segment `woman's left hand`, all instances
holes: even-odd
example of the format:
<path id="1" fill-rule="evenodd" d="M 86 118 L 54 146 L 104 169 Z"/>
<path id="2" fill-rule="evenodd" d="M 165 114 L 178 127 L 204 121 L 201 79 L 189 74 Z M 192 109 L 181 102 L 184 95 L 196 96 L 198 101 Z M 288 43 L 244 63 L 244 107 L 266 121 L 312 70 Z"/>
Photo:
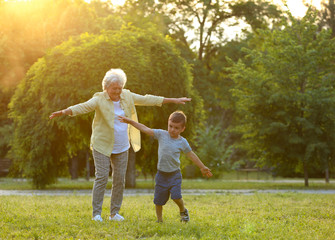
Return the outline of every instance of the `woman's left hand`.
<path id="1" fill-rule="evenodd" d="M 191 100 L 191 98 L 183 97 L 179 98 L 164 98 L 163 102 L 164 104 L 167 103 L 184 104 L 187 102 L 190 102 Z"/>
<path id="2" fill-rule="evenodd" d="M 185 104 L 186 102 L 190 102 L 191 100 L 191 98 L 183 97 L 181 98 L 176 98 L 176 102 L 174 103 L 179 104 Z"/>

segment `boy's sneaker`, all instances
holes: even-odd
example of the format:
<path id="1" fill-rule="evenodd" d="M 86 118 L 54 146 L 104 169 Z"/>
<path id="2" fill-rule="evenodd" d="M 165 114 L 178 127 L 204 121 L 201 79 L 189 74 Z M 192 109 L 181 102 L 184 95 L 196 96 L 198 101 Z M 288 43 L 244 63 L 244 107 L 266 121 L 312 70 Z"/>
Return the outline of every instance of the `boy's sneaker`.
<path id="1" fill-rule="evenodd" d="M 184 212 L 180 212 L 181 222 L 188 222 L 190 219 L 189 214 L 187 209 L 185 207 L 185 211 Z"/>
<path id="2" fill-rule="evenodd" d="M 116 213 L 114 217 L 109 216 L 109 220 L 114 221 L 123 221 L 124 219 L 124 217 L 120 215 L 117 213 Z"/>
<path id="3" fill-rule="evenodd" d="M 102 215 L 97 215 L 91 219 L 94 221 L 97 221 L 102 222 L 103 220 L 101 216 Z"/>

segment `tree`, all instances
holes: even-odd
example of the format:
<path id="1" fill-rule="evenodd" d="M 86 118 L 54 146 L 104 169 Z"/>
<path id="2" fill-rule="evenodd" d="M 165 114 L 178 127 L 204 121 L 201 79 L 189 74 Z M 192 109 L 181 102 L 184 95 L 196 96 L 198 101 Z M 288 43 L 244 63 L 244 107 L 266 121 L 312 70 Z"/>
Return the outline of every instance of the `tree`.
<path id="1" fill-rule="evenodd" d="M 188 36 L 190 44 L 197 44 L 197 59 L 201 61 L 210 56 L 212 50 L 216 43 L 219 43 L 225 39 L 224 32 L 227 22 L 236 18 L 246 20 L 247 23 L 258 27 L 265 24 L 270 19 L 274 17 L 276 18 L 280 16 L 280 13 L 275 6 L 266 1 L 232 1 L 213 1 L 209 0 L 205 1 L 198 1 L 184 0 L 180 1 L 170 0 L 161 0 L 159 3 L 164 13 L 170 17 L 169 28 L 171 33 L 178 32 L 182 32 L 186 34 L 192 30 L 193 34 Z M 251 13 L 250 9 L 252 9 L 252 15 Z"/>
<path id="2" fill-rule="evenodd" d="M 202 120 L 202 103 L 192 86 L 192 80 L 188 64 L 182 59 L 169 38 L 165 38 L 158 34 L 154 28 L 143 30 L 132 27 L 126 27 L 119 31 L 107 31 L 100 35 L 84 34 L 79 37 L 73 38 L 56 47 L 31 67 L 25 78 L 19 85 L 10 103 L 10 115 L 14 123 L 14 136 L 11 145 L 12 154 L 26 177 L 33 177 L 33 184 L 40 189 L 55 181 L 57 175 L 65 169 L 68 157 L 74 156 L 77 152 L 88 148 L 93 113 L 79 116 L 74 118 L 63 118 L 56 121 L 48 121 L 48 115 L 54 111 L 89 99 L 94 92 L 101 91 L 101 81 L 106 71 L 111 68 L 121 68 L 126 72 L 128 80 L 126 87 L 136 93 L 160 95 L 167 97 L 187 96 L 192 98 L 192 103 L 181 107 L 187 113 L 192 113 L 192 117 L 190 117 L 186 135 L 192 137 L 196 127 Z M 147 107 L 137 107 L 140 121 L 154 128 L 164 128 L 169 114 L 179 106 L 168 105 L 161 108 Z M 144 150 L 143 155 L 156 155 L 157 150 L 148 148 Z M 141 166 L 147 159 L 138 159 L 137 163 Z"/>
<path id="3" fill-rule="evenodd" d="M 231 123 L 234 111 L 229 90 L 233 86 L 233 82 L 228 76 L 226 69 L 228 66 L 224 57 L 234 57 L 243 56 L 239 48 L 247 43 L 239 38 L 227 43 L 227 28 L 232 25 L 242 22 L 246 23 L 253 30 L 262 27 L 267 27 L 272 26 L 280 19 L 281 13 L 276 6 L 267 1 L 193 1 L 185 0 L 179 1 L 171 0 L 151 1 L 153 0 L 141 1 L 132 0 L 127 2 L 131 4 L 124 7 L 130 9 L 131 14 L 126 21 L 131 21 L 136 16 L 143 16 L 143 18 L 149 19 L 153 22 L 157 22 L 159 26 L 166 25 L 166 27 L 160 27 L 161 31 L 168 34 L 173 38 L 185 59 L 194 66 L 193 71 L 194 81 L 194 85 L 203 99 L 206 112 L 208 129 L 202 131 L 206 131 L 220 128 L 219 138 L 230 137 L 231 134 L 227 135 L 226 130 Z M 135 20 L 135 24 L 144 25 L 141 21 Z M 218 148 L 217 155 L 221 154 Z M 225 147 L 221 145 L 221 150 Z"/>
<path id="4" fill-rule="evenodd" d="M 32 0 L 28 1 L 0 1 L 0 86 L 1 90 L 0 139 L 0 157 L 5 157 L 9 149 L 9 142 L 11 135 L 12 122 L 7 117 L 7 106 L 12 95 L 19 82 L 23 79 L 27 71 L 35 61 L 46 53 L 48 49 L 53 47 L 68 39 L 71 35 L 78 35 L 84 32 L 100 32 L 101 28 L 110 28 L 119 29 L 122 25 L 116 24 L 117 20 L 111 21 L 103 21 L 98 17 L 105 16 L 111 13 L 109 6 L 101 2 L 95 2 L 90 5 L 82 0 Z"/>
<path id="5" fill-rule="evenodd" d="M 195 66 L 193 74 L 195 78 L 195 85 L 202 97 L 207 100 L 216 97 L 208 89 L 215 88 L 217 82 L 213 83 L 211 77 L 215 78 L 220 73 L 222 69 L 213 69 L 212 62 L 220 58 L 218 55 L 224 53 L 221 50 L 226 41 L 225 30 L 230 24 L 242 21 L 246 22 L 253 30 L 262 27 L 267 27 L 280 19 L 281 13 L 276 6 L 267 1 L 216 1 L 196 1 L 184 0 L 180 1 L 170 0 L 163 0 L 157 1 L 147 0 L 143 1 L 129 0 L 123 8 L 121 13 L 126 22 L 131 22 L 137 26 L 146 26 L 145 19 L 156 23 L 164 34 L 169 34 L 176 42 L 184 57 Z M 207 109 L 211 106 L 212 102 L 205 101 Z M 217 72 L 212 72 L 216 70 L 220 70 Z"/>
<path id="6" fill-rule="evenodd" d="M 57 1 L 59 0 L 32 0 L 30 1 L 0 2 L 0 29 L 1 27 L 0 40 L 1 57 L 4 60 L 0 62 L 0 84 L 5 83 L 15 87 L 23 77 L 28 69 L 35 61 L 46 53 L 47 49 L 55 46 L 68 39 L 69 36 L 78 35 L 84 32 L 91 32 L 95 30 L 96 20 L 97 18 L 94 11 L 82 0 L 75 1 L 69 0 Z M 52 5 L 52 11 L 49 10 Z"/>
<path id="7" fill-rule="evenodd" d="M 257 159 L 260 166 L 265 164 L 279 168 L 283 167 L 293 169 L 297 172 L 303 172 L 305 180 L 305 186 L 308 186 L 308 175 L 312 168 L 322 165 L 321 161 L 328 161 L 334 142 L 333 134 L 335 117 L 334 112 L 335 101 L 334 94 L 335 75 L 333 70 L 335 47 L 335 43 L 330 31 L 324 30 L 318 33 L 315 13 L 309 11 L 303 19 L 298 20 L 290 16 L 290 24 L 284 20 L 282 27 L 273 31 L 265 30 L 260 31 L 255 40 L 260 43 L 260 47 L 255 49 L 246 49 L 247 55 L 244 59 L 250 61 L 250 66 L 240 61 L 236 62 L 231 69 L 231 76 L 234 80 L 236 85 L 232 91 L 236 101 L 236 106 L 240 117 L 238 126 L 234 130 L 243 135 L 243 146 L 251 156 Z"/>
<path id="8" fill-rule="evenodd" d="M 198 149 L 197 154 L 204 164 L 209 168 L 210 168 L 214 178 L 220 178 L 223 171 L 226 171 L 231 168 L 228 161 L 230 155 L 232 151 L 232 146 L 227 146 L 225 142 L 225 138 L 220 133 L 220 127 L 216 126 L 217 127 L 210 126 L 205 128 L 198 128 L 198 136 L 196 141 Z M 198 174 L 199 177 L 202 174 Z"/>
<path id="9" fill-rule="evenodd" d="M 335 4 L 334 0 L 329 0 L 328 3 L 324 2 L 322 3 L 323 7 L 320 12 L 320 23 L 319 23 L 321 28 L 324 27 L 328 28 L 332 30 L 332 36 L 335 37 Z"/>
<path id="10" fill-rule="evenodd" d="M 0 90 L 0 158 L 5 158 L 9 150 L 9 143 L 11 135 L 12 130 L 11 126 L 11 122 L 8 118 L 7 114 L 8 110 L 7 108 L 7 104 L 10 100 L 10 98 L 13 94 L 11 90 L 4 88 Z"/>

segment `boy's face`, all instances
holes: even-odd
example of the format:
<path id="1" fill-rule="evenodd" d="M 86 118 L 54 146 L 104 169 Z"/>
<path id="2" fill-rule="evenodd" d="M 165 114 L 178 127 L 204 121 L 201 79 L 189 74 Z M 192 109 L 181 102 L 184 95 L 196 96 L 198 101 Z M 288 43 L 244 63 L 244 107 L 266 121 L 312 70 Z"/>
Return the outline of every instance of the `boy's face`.
<path id="1" fill-rule="evenodd" d="M 169 118 L 168 123 L 168 132 L 172 138 L 178 138 L 181 132 L 182 133 L 185 129 L 185 125 L 184 127 L 182 123 L 178 123 L 172 122 Z"/>

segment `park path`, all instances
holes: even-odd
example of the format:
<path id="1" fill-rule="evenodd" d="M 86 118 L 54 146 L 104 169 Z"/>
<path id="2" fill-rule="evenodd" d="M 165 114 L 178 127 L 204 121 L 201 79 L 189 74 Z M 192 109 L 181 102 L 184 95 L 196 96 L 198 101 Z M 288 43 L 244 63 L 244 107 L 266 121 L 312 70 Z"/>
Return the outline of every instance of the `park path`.
<path id="1" fill-rule="evenodd" d="M 329 190 L 297 189 L 295 190 L 291 189 L 287 190 L 269 189 L 265 190 L 245 189 L 226 190 L 218 189 L 183 189 L 182 192 L 183 195 L 195 195 L 218 194 L 236 194 L 251 195 L 259 193 L 270 193 L 274 194 L 279 193 L 295 193 L 318 194 L 335 194 L 335 190 Z M 0 190 L 0 196 L 19 195 L 28 196 L 32 196 L 36 195 L 37 196 L 41 195 L 56 196 L 79 195 L 91 195 L 92 190 Z M 140 195 L 138 196 L 149 195 L 153 195 L 154 192 L 153 189 L 124 189 L 124 196 L 133 196 Z M 110 196 L 110 190 L 106 190 L 105 196 Z"/>

